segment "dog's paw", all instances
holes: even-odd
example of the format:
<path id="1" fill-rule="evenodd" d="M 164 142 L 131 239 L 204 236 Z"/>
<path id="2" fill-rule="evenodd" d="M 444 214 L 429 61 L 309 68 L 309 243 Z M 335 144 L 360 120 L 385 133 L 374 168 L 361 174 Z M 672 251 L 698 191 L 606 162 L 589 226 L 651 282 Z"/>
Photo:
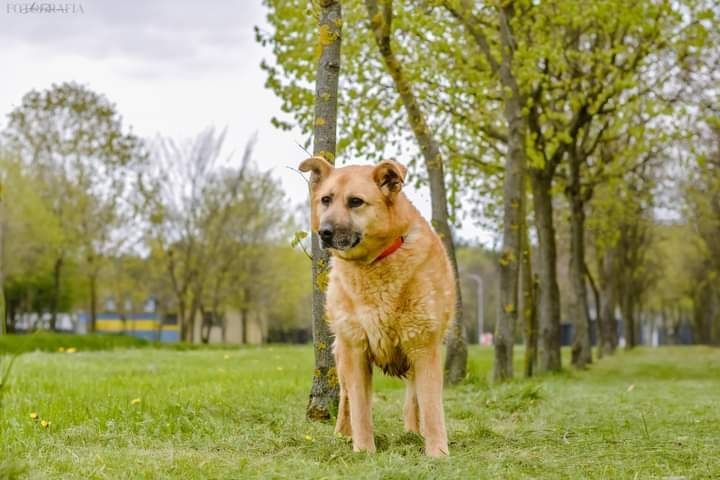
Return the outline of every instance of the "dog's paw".
<path id="1" fill-rule="evenodd" d="M 347 439 L 353 438 L 352 437 L 352 431 L 350 426 L 348 421 L 348 423 L 341 425 L 337 425 L 334 432 L 337 437 L 341 437 Z"/>
<path id="2" fill-rule="evenodd" d="M 353 451 L 356 452 L 360 452 L 375 453 L 376 449 L 374 441 L 366 444 L 360 444 L 354 443 L 353 446 Z"/>
<path id="3" fill-rule="evenodd" d="M 449 451 L 448 447 L 445 443 L 444 445 L 426 445 L 425 449 L 425 453 L 428 457 L 435 458 L 445 458 L 449 456 Z"/>

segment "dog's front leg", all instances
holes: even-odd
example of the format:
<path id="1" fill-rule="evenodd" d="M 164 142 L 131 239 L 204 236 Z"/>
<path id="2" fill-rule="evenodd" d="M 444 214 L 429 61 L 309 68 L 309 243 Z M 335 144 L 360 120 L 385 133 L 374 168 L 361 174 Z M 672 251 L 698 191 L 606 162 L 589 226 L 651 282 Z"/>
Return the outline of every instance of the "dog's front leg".
<path id="1" fill-rule="evenodd" d="M 336 423 L 335 432 L 340 434 L 345 437 L 351 437 L 352 433 L 350 419 L 350 413 L 347 389 L 346 388 L 341 374 L 339 372 L 340 393 L 337 419 Z M 340 365 L 340 362 L 336 354 L 336 365 Z"/>
<path id="2" fill-rule="evenodd" d="M 405 431 L 419 434 L 419 411 L 414 372 L 409 372 L 408 378 L 405 381 L 406 387 L 405 398 L 405 402 L 403 411 L 404 415 L 404 425 Z"/>
<path id="3" fill-rule="evenodd" d="M 439 457 L 449 455 L 447 436 L 445 425 L 442 399 L 443 377 L 440 345 L 419 351 L 415 361 L 415 375 L 417 398 L 419 407 L 421 432 L 425 439 L 425 454 L 432 457 Z"/>
<path id="4" fill-rule="evenodd" d="M 349 406 L 351 432 L 354 451 L 362 451 L 375 452 L 372 422 L 371 387 L 372 374 L 371 365 L 366 352 L 361 346 L 351 344 L 338 339 L 337 350 L 338 372 L 347 394 L 346 402 Z"/>

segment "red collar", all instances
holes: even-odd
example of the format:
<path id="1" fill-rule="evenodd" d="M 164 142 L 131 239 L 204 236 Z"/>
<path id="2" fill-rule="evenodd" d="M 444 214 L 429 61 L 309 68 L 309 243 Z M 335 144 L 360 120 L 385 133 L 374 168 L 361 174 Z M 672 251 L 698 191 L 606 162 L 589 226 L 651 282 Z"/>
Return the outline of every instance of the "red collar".
<path id="1" fill-rule="evenodd" d="M 404 237 L 399 237 L 394 241 L 384 250 L 380 254 L 374 261 L 375 262 L 379 261 L 387 257 L 392 254 L 400 248 L 404 242 Z"/>

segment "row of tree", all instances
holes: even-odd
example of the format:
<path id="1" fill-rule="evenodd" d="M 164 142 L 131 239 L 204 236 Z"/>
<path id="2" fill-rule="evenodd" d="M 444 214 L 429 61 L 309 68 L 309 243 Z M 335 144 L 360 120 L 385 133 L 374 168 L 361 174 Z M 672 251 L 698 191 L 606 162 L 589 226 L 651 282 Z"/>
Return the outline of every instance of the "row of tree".
<path id="1" fill-rule="evenodd" d="M 622 312 L 626 346 L 635 345 L 638 315 L 666 314 L 675 298 L 690 296 L 696 323 L 709 332 L 717 331 L 717 266 L 711 259 L 717 223 L 717 154 L 706 132 L 717 126 L 720 12 L 715 2 L 700 0 L 663 0 L 580 2 L 573 0 L 513 0 L 478 2 L 467 0 L 423 0 L 404 2 L 389 0 L 320 0 L 316 2 L 265 0 L 271 31 L 256 30 L 257 41 L 272 49 L 274 60 L 263 63 L 268 85 L 282 100 L 287 117 L 273 120 L 279 128 L 298 127 L 315 138 L 315 154 L 368 159 L 396 156 L 409 160 L 417 185 L 428 185 L 432 201 L 432 222 L 456 265 L 450 222 L 459 222 L 456 212 L 471 210 L 497 226 L 502 240 L 498 256 L 499 312 L 495 326 L 495 380 L 513 377 L 513 346 L 521 324 L 526 344 L 525 373 L 560 370 L 560 338 L 562 314 L 573 325 L 572 364 L 581 369 L 592 361 L 591 315 L 598 321 L 599 355 L 612 354 L 619 342 L 616 311 Z M 658 295 L 673 273 L 655 256 L 670 244 L 675 226 L 662 225 L 669 222 L 684 225 L 698 243 L 698 266 L 679 291 Z M 466 369 L 461 317 L 449 336 L 446 369 L 450 383 L 461 380 Z M 567 271 L 558 272 L 560 235 L 567 239 Z M 332 132 L 332 145 L 318 148 L 319 126 Z M 559 282 L 567 283 L 566 302 L 561 301 Z M 331 100 L 331 114 L 317 107 Z M 665 252 L 677 258 L 682 252 Z"/>
<path id="2" fill-rule="evenodd" d="M 166 138 L 143 140 L 123 128 L 121 118 L 107 98 L 77 84 L 63 83 L 44 91 L 30 91 L 11 113 L 2 137 L 0 164 L 2 195 L 0 218 L 0 276 L 3 328 L 13 330 L 16 320 L 31 314 L 37 322 L 48 316 L 48 328 L 56 329 L 58 313 L 82 309 L 89 313 L 89 330 L 94 330 L 98 313 L 109 298 L 120 315 L 140 312 L 151 296 L 160 314 L 177 315 L 182 340 L 193 340 L 195 322 L 202 318 L 201 340 L 207 341 L 213 324 L 223 325 L 224 313 L 230 309 L 239 312 L 245 333 L 248 313 L 261 311 L 274 327 L 304 326 L 309 315 L 297 306 L 310 295 L 305 279 L 304 256 L 292 250 L 286 240 L 293 225 L 277 180 L 257 169 L 251 160 L 253 142 L 249 143 L 240 161 L 222 156 L 225 133 L 209 129 L 182 144 Z"/>

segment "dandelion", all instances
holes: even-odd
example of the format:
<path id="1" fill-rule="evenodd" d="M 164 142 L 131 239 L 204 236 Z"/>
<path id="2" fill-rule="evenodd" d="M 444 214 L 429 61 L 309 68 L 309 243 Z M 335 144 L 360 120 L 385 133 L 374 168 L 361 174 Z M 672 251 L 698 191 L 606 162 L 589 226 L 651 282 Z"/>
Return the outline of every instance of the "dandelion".
<path id="1" fill-rule="evenodd" d="M 39 417 L 38 413 L 36 412 L 31 412 L 30 414 L 30 418 L 33 420 L 37 420 Z"/>
<path id="2" fill-rule="evenodd" d="M 41 424 L 42 427 L 46 429 L 50 427 L 51 426 L 51 422 L 46 420 L 42 420 L 40 424 Z"/>
<path id="3" fill-rule="evenodd" d="M 74 347 L 70 347 L 65 350 L 65 352 L 70 354 L 74 353 L 78 350 Z"/>
<path id="4" fill-rule="evenodd" d="M 137 405 L 141 403 L 141 399 L 139 398 L 135 398 L 130 401 L 131 405 Z"/>
<path id="5" fill-rule="evenodd" d="M 306 434 L 304 437 L 305 439 L 306 440 L 311 442 L 314 441 L 313 437 L 309 435 Z"/>
<path id="6" fill-rule="evenodd" d="M 59 353 L 65 352 L 65 348 L 64 347 L 60 347 L 56 350 L 59 352 L 61 352 Z"/>

